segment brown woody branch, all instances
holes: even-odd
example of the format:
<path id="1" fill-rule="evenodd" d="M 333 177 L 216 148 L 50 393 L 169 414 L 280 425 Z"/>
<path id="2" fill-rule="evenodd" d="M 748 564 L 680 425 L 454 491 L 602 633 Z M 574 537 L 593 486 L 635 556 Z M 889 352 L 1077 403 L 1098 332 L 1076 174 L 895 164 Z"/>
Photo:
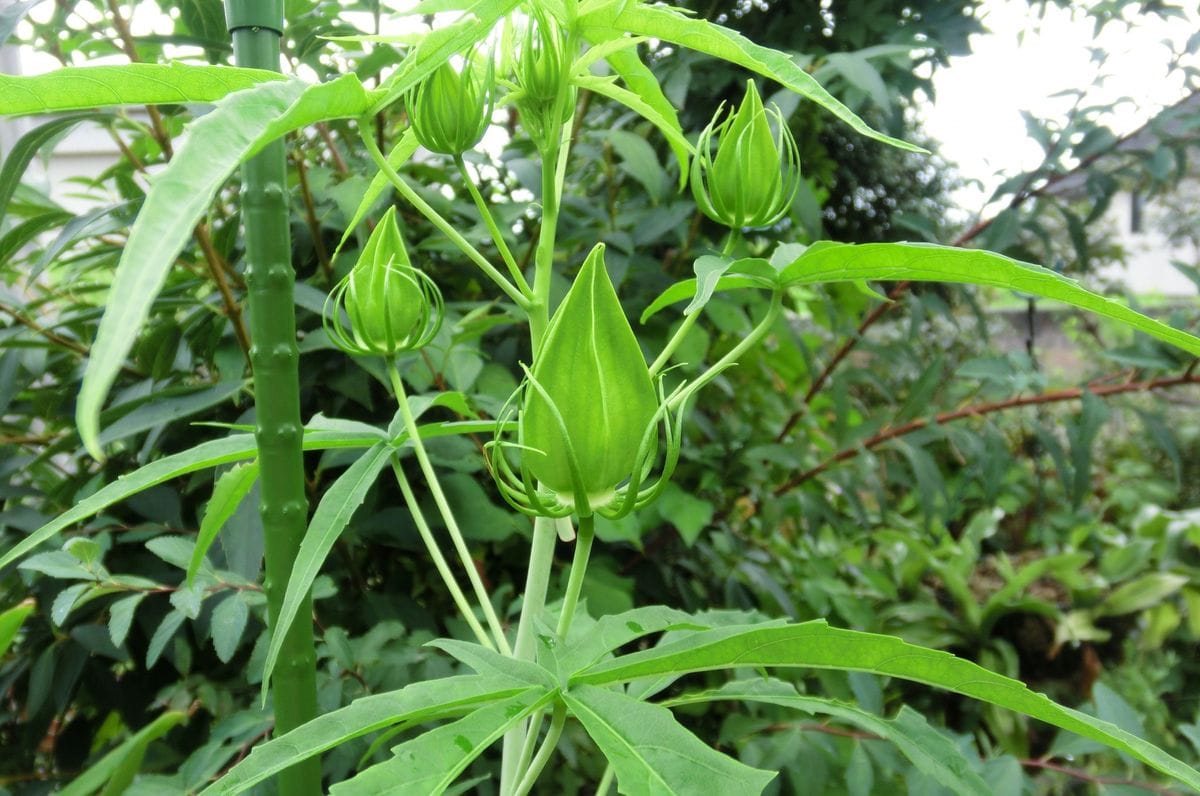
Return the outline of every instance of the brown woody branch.
<path id="1" fill-rule="evenodd" d="M 843 449 L 827 458 L 814 467 L 799 473 L 773 489 L 773 495 L 777 497 L 824 472 L 834 465 L 852 459 L 889 441 L 934 425 L 939 425 L 968 418 L 978 417 L 1010 409 L 1079 399 L 1087 392 L 1099 397 L 1141 392 L 1149 392 L 1183 385 L 1200 384 L 1200 375 L 1186 373 L 1179 376 L 1112 384 L 1094 385 L 1087 388 L 1072 388 L 974 405 L 936 415 L 933 419 L 918 419 L 899 425 L 885 428 L 853 447 Z"/>

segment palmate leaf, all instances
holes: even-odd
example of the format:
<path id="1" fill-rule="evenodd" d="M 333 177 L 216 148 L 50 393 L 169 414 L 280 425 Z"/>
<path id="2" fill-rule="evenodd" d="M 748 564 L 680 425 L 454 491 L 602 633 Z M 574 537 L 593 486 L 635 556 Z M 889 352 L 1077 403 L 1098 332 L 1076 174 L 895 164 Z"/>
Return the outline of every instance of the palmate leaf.
<path id="1" fill-rule="evenodd" d="M 892 743 L 918 769 L 938 783 L 954 792 L 967 796 L 989 792 L 989 788 L 979 775 L 970 769 L 969 763 L 951 740 L 930 726 L 919 714 L 904 705 L 895 719 L 888 720 L 855 706 L 828 699 L 799 694 L 792 684 L 768 678 L 734 682 L 714 690 L 684 695 L 660 704 L 671 707 L 724 700 L 771 704 L 812 714 L 825 715 L 843 720 Z"/>
<path id="2" fill-rule="evenodd" d="M 329 552 L 363 501 L 367 492 L 374 484 L 380 471 L 388 465 L 394 450 L 388 443 L 378 442 L 365 452 L 326 491 L 313 515 L 296 556 L 276 624 L 271 630 L 271 637 L 262 678 L 262 694 L 264 703 L 268 693 L 270 677 L 284 643 L 287 633 Z"/>
<path id="3" fill-rule="evenodd" d="M 1147 742 L 1112 724 L 1059 705 L 1020 683 L 945 652 L 919 647 L 889 636 L 833 628 L 822 620 L 778 627 L 743 626 L 709 630 L 645 651 L 630 654 L 586 668 L 571 677 L 571 688 L 581 684 L 608 685 L 650 676 L 680 676 L 688 673 L 738 667 L 801 667 L 861 671 L 902 678 L 952 691 L 1029 716 L 1112 747 L 1196 789 L 1200 789 L 1200 772 Z"/>
<path id="4" fill-rule="evenodd" d="M 230 94 L 267 82 L 291 81 L 276 72 L 227 66 L 191 65 L 180 63 L 164 64 L 131 64 L 120 66 L 69 67 L 34 76 L 0 75 L 0 117 L 87 109 L 107 106 L 200 103 L 213 103 Z"/>
<path id="5" fill-rule="evenodd" d="M 666 708 L 640 701 L 619 692 L 593 686 L 582 685 L 573 687 L 563 695 L 568 706 L 614 768 L 621 793 L 630 796 L 662 796 L 668 794 L 759 794 L 774 777 L 776 773 L 752 768 L 715 750 L 681 725 Z"/>
<path id="6" fill-rule="evenodd" d="M 179 252 L 210 205 L 217 191 L 242 160 L 255 154 L 263 146 L 290 131 L 325 119 L 359 117 L 371 104 L 371 96 L 352 73 L 327 83 L 311 85 L 295 80 L 267 82 L 233 94 L 218 102 L 216 108 L 190 125 L 188 138 L 164 171 L 154 181 L 143 208 L 132 229 L 114 278 L 110 295 L 118 298 L 108 305 L 100 323 L 82 383 L 75 418 L 84 444 L 94 457 L 103 457 L 98 437 L 100 408 Z"/>
<path id="7" fill-rule="evenodd" d="M 528 684 L 497 677 L 472 675 L 452 677 L 415 683 L 397 691 L 360 698 L 348 706 L 322 715 L 301 727 L 254 747 L 250 754 L 215 783 L 202 792 L 202 796 L 232 796 L 248 789 L 296 763 L 358 737 L 403 723 L 413 723 L 460 715 L 482 705 L 530 691 Z"/>
<path id="8" fill-rule="evenodd" d="M 700 18 L 690 17 L 670 8 L 633 2 L 607 3 L 580 18 L 580 28 L 588 39 L 603 39 L 616 31 L 649 37 L 681 46 L 736 64 L 777 82 L 823 107 L 862 135 L 908 151 L 925 152 L 922 148 L 877 132 L 828 92 L 810 75 L 802 69 L 785 53 L 755 44 L 735 31 Z"/>
<path id="9" fill-rule="evenodd" d="M 333 786 L 330 790 L 331 796 L 373 796 L 381 794 L 428 794 L 432 796 L 442 794 L 474 759 L 525 718 L 554 699 L 556 692 L 534 687 L 495 703 L 481 707 L 461 719 L 422 734 L 393 748 L 393 758 L 367 769 L 351 779 Z"/>

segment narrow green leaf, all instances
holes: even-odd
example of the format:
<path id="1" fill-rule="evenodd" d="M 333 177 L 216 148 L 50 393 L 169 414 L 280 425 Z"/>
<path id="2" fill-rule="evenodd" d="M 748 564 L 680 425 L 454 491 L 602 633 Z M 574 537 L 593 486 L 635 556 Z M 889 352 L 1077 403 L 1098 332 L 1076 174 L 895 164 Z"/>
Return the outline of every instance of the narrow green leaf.
<path id="1" fill-rule="evenodd" d="M 674 150 L 682 152 L 684 157 L 694 152 L 694 148 L 677 127 L 677 122 L 674 126 L 668 117 L 664 117 L 656 108 L 646 103 L 640 95 L 616 85 L 612 77 L 587 76 L 575 79 L 575 83 L 581 87 L 607 97 L 628 107 L 655 125 L 664 135 Z M 685 175 L 687 170 L 683 168 Z"/>
<path id="2" fill-rule="evenodd" d="M 173 728 L 187 720 L 187 714 L 182 711 L 170 711 L 162 714 L 103 757 L 60 791 L 61 796 L 88 796 L 102 788 L 102 796 L 114 796 L 124 792 L 138 772 L 148 745 L 163 736 Z"/>
<path id="3" fill-rule="evenodd" d="M 539 708 L 553 700 L 555 693 L 541 688 L 532 688 L 493 704 L 478 708 L 463 718 L 429 731 L 392 749 L 395 757 L 365 770 L 351 779 L 335 785 L 330 790 L 331 796 L 371 796 L 377 794 L 442 794 L 472 761 L 505 733 Z"/>
<path id="4" fill-rule="evenodd" d="M 675 629 L 686 629 L 699 630 L 708 629 L 711 625 L 681 611 L 663 606 L 645 606 L 617 614 L 611 614 L 600 618 L 590 627 L 586 627 L 577 637 L 573 635 L 566 650 L 559 655 L 563 668 L 570 674 L 596 662 L 606 654 L 647 635 Z"/>
<path id="5" fill-rule="evenodd" d="M 0 46 L 4 45 L 12 34 L 18 24 L 32 8 L 44 0 L 16 0 L 0 11 Z"/>
<path id="6" fill-rule="evenodd" d="M 1057 704 L 1020 683 L 944 652 L 915 646 L 893 637 L 834 628 L 821 620 L 801 624 L 767 628 L 748 626 L 722 628 L 698 633 L 660 647 L 628 655 L 584 669 L 572 678 L 571 683 L 602 685 L 665 674 L 676 676 L 693 672 L 739 667 L 801 667 L 861 671 L 902 678 L 952 691 L 1032 717 L 1129 754 L 1157 770 L 1200 790 L 1200 773 L 1159 748 L 1111 724 Z"/>
<path id="7" fill-rule="evenodd" d="M 620 156 L 624 169 L 628 175 L 640 182 L 653 203 L 658 204 L 666 190 L 667 177 L 652 146 L 641 136 L 626 130 L 617 129 L 608 131 L 606 140 Z"/>
<path id="8" fill-rule="evenodd" d="M 528 692 L 527 684 L 500 678 L 473 675 L 452 677 L 415 683 L 396 691 L 364 697 L 343 708 L 325 714 L 299 728 L 254 747 L 246 759 L 237 764 L 219 780 L 202 792 L 202 796 L 235 796 L 296 763 L 358 737 L 404 722 L 419 722 L 460 714 L 475 706 Z"/>
<path id="9" fill-rule="evenodd" d="M 95 120 L 102 118 L 94 114 L 76 114 L 68 116 L 60 117 L 34 128 L 21 137 L 12 147 L 0 171 L 0 223 L 4 219 L 8 204 L 26 169 L 38 151 L 46 144 L 84 120 Z"/>
<path id="10" fill-rule="evenodd" d="M 69 213 L 59 210 L 50 210 L 28 218 L 10 229 L 0 237 L 0 264 L 6 264 L 19 250 L 45 232 L 70 221 L 74 217 Z"/>
<path id="11" fill-rule="evenodd" d="M 230 94 L 268 82 L 288 81 L 281 75 L 270 71 L 224 66 L 190 65 L 176 62 L 168 64 L 131 64 L 120 66 L 69 67 L 34 76 L 0 75 L 0 95 L 6 99 L 0 107 L 0 117 L 87 109 L 105 106 L 174 104 L 215 102 Z"/>
<path id="12" fill-rule="evenodd" d="M 922 148 L 877 132 L 828 92 L 810 75 L 802 69 L 785 53 L 755 44 L 735 31 L 700 18 L 690 17 L 668 7 L 647 5 L 636 1 L 626 3 L 608 4 L 581 18 L 580 23 L 587 37 L 602 36 L 612 29 L 657 39 L 698 51 L 743 67 L 775 81 L 823 107 L 862 135 L 908 151 L 925 152 Z"/>
<path id="13" fill-rule="evenodd" d="M 211 623 L 211 632 L 214 649 L 221 662 L 227 663 L 231 660 L 243 635 L 249 615 L 247 604 L 239 592 L 232 592 L 221 601 L 213 612 Z"/>
<path id="14" fill-rule="evenodd" d="M 798 694 L 793 685 L 775 679 L 760 679 L 734 682 L 714 690 L 686 695 L 661 703 L 670 707 L 714 701 L 734 700 L 771 704 L 815 714 L 832 716 L 847 722 L 890 742 L 921 771 L 943 786 L 964 796 L 986 793 L 990 790 L 980 776 L 969 768 L 969 763 L 950 740 L 932 727 L 917 713 L 904 705 L 895 720 L 887 720 L 855 706 L 828 699 Z"/>
<path id="15" fill-rule="evenodd" d="M 685 138 L 675 109 L 663 92 L 660 83 L 649 67 L 644 64 L 634 49 L 623 49 L 605 55 L 607 61 L 632 93 L 638 96 L 645 107 L 653 111 L 653 116 L 648 116 L 637 108 L 633 108 L 663 131 L 679 165 L 679 189 L 685 187 L 689 172 L 688 165 L 693 148 Z"/>
<path id="16" fill-rule="evenodd" d="M 180 610 L 171 610 L 163 619 L 152 636 L 147 649 L 146 662 L 146 669 L 153 668 L 158 661 L 166 647 L 167 643 L 172 639 L 183 623 L 186 617 Z"/>
<path id="17" fill-rule="evenodd" d="M 123 251 L 109 295 L 119 299 L 109 303 L 97 331 L 76 407 L 76 418 L 82 440 L 93 457 L 103 457 L 98 437 L 100 408 L 174 261 L 219 189 L 240 162 L 285 133 L 325 119 L 357 117 L 370 105 L 369 95 L 353 73 L 330 82 L 311 86 L 299 81 L 267 82 L 219 101 L 213 111 L 190 124 L 188 138 L 163 173 L 156 177 Z"/>
<path id="18" fill-rule="evenodd" d="M 100 435 L 99 444 L 104 445 L 198 413 L 224 403 L 248 386 L 239 378 L 169 397 L 163 396 L 156 400 L 148 400 L 107 426 Z"/>
<path id="19" fill-rule="evenodd" d="M 36 530 L 0 557 L 0 570 L 13 563 L 66 528 L 98 513 L 108 507 L 144 490 L 177 477 L 208 468 L 252 458 L 258 454 L 253 434 L 238 434 L 229 437 L 202 443 L 193 448 L 152 462 L 104 487 L 52 521 Z M 379 441 L 379 433 L 339 431 L 335 432 L 315 431 L 303 435 L 302 444 L 305 451 L 368 448 Z M 420 427 L 422 440 L 452 435 L 493 432 L 495 428 L 495 421 L 459 421 L 443 423 L 431 423 Z M 400 447 L 408 437 L 404 433 L 392 443 Z"/>
<path id="20" fill-rule="evenodd" d="M 682 726 L 666 708 L 637 700 L 619 692 L 587 685 L 573 686 L 564 694 L 567 704 L 614 768 L 621 793 L 630 796 L 663 796 L 667 794 L 759 794 L 776 775 L 772 772 L 754 769 L 715 750 Z"/>
<path id="21" fill-rule="evenodd" d="M 108 627 L 111 640 L 114 646 L 120 648 L 124 643 L 127 637 L 138 606 L 146 596 L 146 592 L 139 592 L 117 600 L 109 608 L 109 620 Z"/>
<path id="22" fill-rule="evenodd" d="M 36 604 L 33 599 L 27 599 L 0 614 L 0 659 L 6 653 L 27 616 L 34 610 Z"/>
<path id="23" fill-rule="evenodd" d="M 254 461 L 235 466 L 217 479 L 212 496 L 207 504 L 187 570 L 186 583 L 191 586 L 208 550 L 216 539 L 225 522 L 234 514 L 258 478 L 258 462 Z"/>
<path id="24" fill-rule="evenodd" d="M 426 645 L 442 650 L 482 675 L 496 675 L 535 686 L 552 689 L 557 686 L 553 674 L 535 663 L 500 654 L 479 644 L 453 639 L 435 639 Z"/>
<path id="25" fill-rule="evenodd" d="M 391 187 L 391 183 L 381 170 L 377 170 L 336 247 L 333 257 L 335 258 L 354 231 L 363 220 L 385 190 Z M 419 145 L 414 132 L 409 128 L 387 156 L 387 162 L 397 171 L 415 152 Z"/>
<path id="26" fill-rule="evenodd" d="M 263 670 L 262 685 L 264 701 L 267 694 L 270 678 L 289 628 L 329 552 L 375 482 L 380 471 L 389 463 L 393 450 L 387 443 L 377 442 L 346 470 L 325 493 L 312 518 L 296 557 L 276 626 L 271 628 L 271 640 Z"/>
<path id="27" fill-rule="evenodd" d="M 975 284 L 1009 289 L 1057 300 L 1115 320 L 1196 355 L 1200 355 L 1200 338 L 1169 326 L 1083 288 L 1076 282 L 1047 269 L 990 252 L 916 243 L 888 243 L 884 244 L 832 244 L 808 251 L 783 269 L 781 279 L 785 285 L 793 285 L 860 280 L 904 280 Z"/>

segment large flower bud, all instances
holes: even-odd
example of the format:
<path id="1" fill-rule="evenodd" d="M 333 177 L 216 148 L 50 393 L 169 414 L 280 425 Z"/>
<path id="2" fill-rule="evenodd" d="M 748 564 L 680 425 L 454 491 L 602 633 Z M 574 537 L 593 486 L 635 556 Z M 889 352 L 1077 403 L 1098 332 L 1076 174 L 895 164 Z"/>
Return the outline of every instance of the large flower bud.
<path id="1" fill-rule="evenodd" d="M 412 266 L 398 226 L 395 209 L 391 206 L 374 230 L 354 267 L 330 294 L 325 315 L 325 324 L 331 340 L 342 349 L 352 353 L 388 355 L 423 346 L 433 337 L 440 325 L 442 302 L 440 292 L 427 276 Z M 351 327 L 346 329 L 339 316 L 344 308 Z M 333 312 L 328 311 L 328 304 L 333 304 Z"/>
<path id="2" fill-rule="evenodd" d="M 490 58 L 482 65 L 474 58 L 468 58 L 461 72 L 447 62 L 408 93 L 406 102 L 413 131 L 419 143 L 432 152 L 457 156 L 477 145 L 490 123 L 494 106 L 493 95 L 494 66 Z"/>
<path id="3" fill-rule="evenodd" d="M 764 227 L 778 222 L 789 208 L 799 187 L 800 171 L 798 149 L 779 107 L 764 108 L 753 80 L 750 80 L 743 100 L 736 112 L 731 110 L 722 122 L 720 109 L 699 137 L 691 171 L 692 191 L 698 206 L 708 217 L 731 228 Z M 717 139 L 715 158 L 711 155 L 714 135 Z"/>
<path id="4" fill-rule="evenodd" d="M 631 477 L 639 461 L 638 453 L 648 433 L 653 433 L 659 403 L 643 353 L 620 305 L 604 264 L 604 244 L 599 244 L 591 251 L 568 293 L 556 311 L 536 356 L 521 418 L 521 437 L 525 467 L 535 478 L 567 500 L 574 500 L 581 488 L 593 509 L 603 505 L 620 483 Z"/>

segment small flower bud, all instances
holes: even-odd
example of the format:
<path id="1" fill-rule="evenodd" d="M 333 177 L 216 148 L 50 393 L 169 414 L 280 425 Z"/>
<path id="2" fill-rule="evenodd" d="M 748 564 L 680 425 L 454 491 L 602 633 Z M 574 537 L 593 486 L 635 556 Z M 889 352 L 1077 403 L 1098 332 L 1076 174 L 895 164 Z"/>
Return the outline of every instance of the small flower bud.
<path id="1" fill-rule="evenodd" d="M 701 211 L 715 221 L 735 229 L 770 226 L 780 220 L 787 211 L 798 189 L 800 178 L 799 156 L 795 141 L 778 106 L 764 109 L 755 85 L 751 79 L 743 101 L 735 113 L 732 109 L 722 122 L 720 109 L 698 139 L 696 156 L 692 163 L 691 181 L 694 198 Z M 716 157 L 712 158 L 712 139 L 716 135 Z M 771 132 L 772 119 L 777 130 Z"/>
<path id="2" fill-rule="evenodd" d="M 325 326 L 331 340 L 342 349 L 354 354 L 374 354 L 387 356 L 426 345 L 440 327 L 442 301 L 440 292 L 427 276 L 412 266 L 397 223 L 395 208 L 391 206 L 373 232 L 355 265 L 330 294 L 325 315 Z M 344 308 L 351 327 L 346 329 L 339 317 Z"/>
<path id="3" fill-rule="evenodd" d="M 568 91 L 556 118 L 555 109 L 561 85 L 571 78 L 564 67 L 563 35 L 553 17 L 536 9 L 519 49 L 515 65 L 516 91 L 513 98 L 521 115 L 522 124 L 539 148 L 546 149 L 554 143 L 553 137 L 560 126 L 569 120 L 574 111 L 575 92 L 573 88 Z"/>
<path id="4" fill-rule="evenodd" d="M 489 126 L 494 106 L 493 95 L 494 67 L 490 58 L 485 65 L 478 63 L 476 58 L 468 58 L 461 72 L 447 62 L 408 93 L 406 101 L 412 129 L 419 143 L 432 152 L 456 156 L 476 146 Z"/>
<path id="5" fill-rule="evenodd" d="M 603 243 L 591 251 L 563 302 L 557 310 L 536 355 L 521 420 L 524 465 L 536 479 L 568 500 L 573 500 L 581 487 L 592 509 L 604 504 L 619 484 L 630 478 L 638 465 L 639 453 L 647 434 L 653 432 L 660 404 L 643 353 L 622 309 L 605 267 Z"/>

